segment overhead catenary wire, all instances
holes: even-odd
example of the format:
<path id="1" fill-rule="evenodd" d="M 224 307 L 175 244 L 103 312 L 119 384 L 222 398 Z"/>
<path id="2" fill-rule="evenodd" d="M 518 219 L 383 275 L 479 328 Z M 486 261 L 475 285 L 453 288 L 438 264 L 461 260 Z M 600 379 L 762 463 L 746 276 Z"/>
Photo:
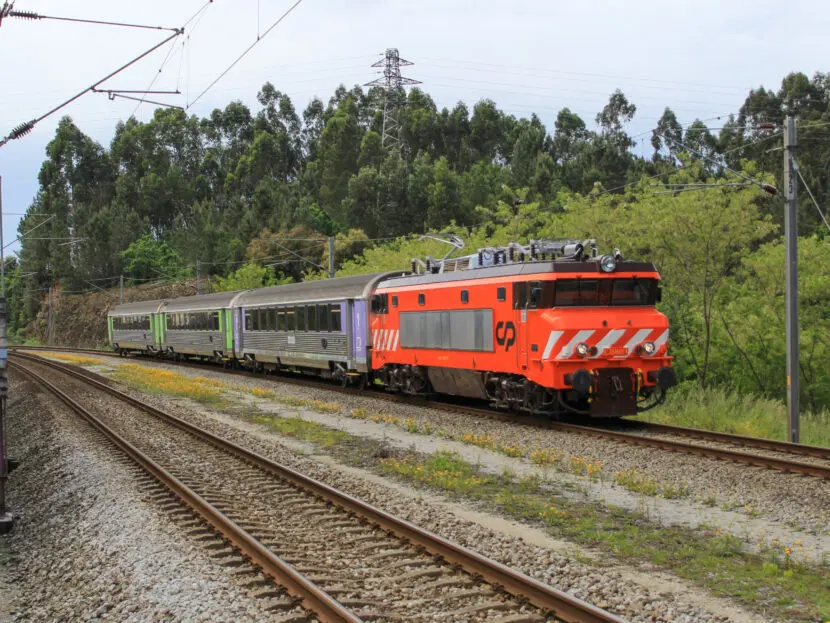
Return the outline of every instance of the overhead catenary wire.
<path id="1" fill-rule="evenodd" d="M 22 11 L 8 10 L 2 15 L 5 17 L 11 17 L 34 21 L 46 20 L 70 22 L 95 25 L 99 25 L 153 30 L 168 31 L 177 31 L 178 29 L 171 27 L 156 26 L 141 24 L 119 22 L 70 17 L 54 16 L 39 14 L 33 11 Z"/>
<path id="2" fill-rule="evenodd" d="M 65 107 L 108 80 L 147 56 L 170 41 L 181 35 L 183 31 L 178 29 L 166 38 L 104 77 L 40 116 L 16 127 L 5 137 L 0 142 L 0 148 L 11 140 L 20 138 L 31 132 L 35 125 L 39 122 Z"/>
<path id="3" fill-rule="evenodd" d="M 292 12 L 301 4 L 303 0 L 296 0 L 286 11 L 247 48 L 221 73 L 191 102 L 187 104 L 186 109 L 190 109 L 197 102 L 214 86 L 228 73 L 262 40 L 274 29 Z"/>
<path id="4" fill-rule="evenodd" d="M 175 57 L 172 52 L 178 48 L 181 55 L 177 80 L 176 90 L 179 91 L 180 86 L 182 66 L 186 55 L 189 57 L 189 47 L 186 47 L 206 12 L 206 10 L 213 2 L 213 0 L 208 0 L 183 24 L 182 30 L 187 29 L 187 34 L 180 47 L 174 42 L 148 86 L 147 90 L 151 90 L 163 72 L 168 62 Z M 155 103 L 141 99 L 136 105 L 132 112 L 131 116 L 135 116 L 139 109 L 142 103 Z M 187 104 L 187 96 L 186 94 L 185 108 Z M 189 25 L 193 23 L 192 29 Z"/>
<path id="5" fill-rule="evenodd" d="M 815 207 L 829 232 L 830 230 L 830 224 L 827 219 L 801 172 L 800 167 L 794 157 L 792 159 L 793 163 L 793 167 L 810 197 Z"/>

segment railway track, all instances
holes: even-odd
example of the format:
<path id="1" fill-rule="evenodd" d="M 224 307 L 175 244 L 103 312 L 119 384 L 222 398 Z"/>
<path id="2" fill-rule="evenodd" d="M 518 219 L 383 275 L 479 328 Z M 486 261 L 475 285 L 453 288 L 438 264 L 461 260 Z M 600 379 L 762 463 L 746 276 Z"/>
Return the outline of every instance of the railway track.
<path id="1" fill-rule="evenodd" d="M 375 397 L 389 401 L 460 413 L 536 427 L 610 440 L 673 452 L 688 454 L 830 480 L 830 448 L 789 443 L 782 441 L 637 421 L 624 421 L 602 426 L 561 422 L 441 401 L 378 391 Z M 327 390 L 351 394 L 359 390 L 344 388 L 316 380 L 285 375 L 270 376 L 237 370 L 224 370 L 229 373 L 312 387 L 324 386 Z M 75 352 L 108 356 L 119 356 L 111 352 L 88 349 L 52 349 L 36 346 L 33 350 L 47 350 Z M 200 367 L 202 364 L 178 362 L 172 365 Z M 792 457 L 808 457 L 808 462 Z M 763 453 L 747 452 L 749 448 Z M 689 439 L 705 443 L 689 443 Z"/>
<path id="2" fill-rule="evenodd" d="M 319 621 L 392 621 L 463 620 L 520 623 L 553 620 L 581 623 L 620 623 L 622 619 L 414 525 L 125 394 L 92 373 L 30 355 L 14 353 L 9 365 L 48 389 L 157 480 L 205 523 L 192 526 L 197 538 L 206 539 L 205 524 L 221 537 L 230 566 L 240 553 L 287 592 L 286 596 L 272 586 L 273 609 L 295 608 L 298 601 Z M 181 513 L 181 504 L 174 504 L 165 509 Z"/>

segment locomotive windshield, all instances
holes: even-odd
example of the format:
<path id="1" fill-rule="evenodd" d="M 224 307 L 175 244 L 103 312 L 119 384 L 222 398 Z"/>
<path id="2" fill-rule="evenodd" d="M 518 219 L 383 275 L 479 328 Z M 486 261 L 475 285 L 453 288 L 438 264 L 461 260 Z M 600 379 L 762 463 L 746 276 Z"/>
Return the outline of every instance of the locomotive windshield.
<path id="1" fill-rule="evenodd" d="M 640 306 L 653 306 L 658 300 L 659 287 L 656 279 L 612 278 L 610 279 L 562 279 L 555 281 L 518 283 L 514 285 L 514 306 L 518 309 L 526 308 L 537 309 L 560 307 Z"/>

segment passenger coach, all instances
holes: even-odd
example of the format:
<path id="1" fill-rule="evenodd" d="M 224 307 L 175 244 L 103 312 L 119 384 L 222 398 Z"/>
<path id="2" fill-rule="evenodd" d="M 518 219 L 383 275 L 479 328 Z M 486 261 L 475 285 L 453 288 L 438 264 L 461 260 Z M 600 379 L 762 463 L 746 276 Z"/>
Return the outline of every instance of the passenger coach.
<path id="1" fill-rule="evenodd" d="M 161 324 L 162 334 L 160 342 L 163 350 L 173 357 L 196 356 L 222 361 L 232 360 L 234 353 L 234 346 L 232 336 L 232 308 L 241 293 L 237 291 L 194 296 L 167 301 L 161 308 L 162 320 Z"/>
<path id="2" fill-rule="evenodd" d="M 404 273 L 393 272 L 305 282 L 244 291 L 235 302 L 233 335 L 238 357 L 255 369 L 276 369 L 289 368 L 313 371 L 338 380 L 345 384 L 352 382 L 366 383 L 371 368 L 368 333 L 368 302 L 374 289 L 381 280 Z"/>
<path id="3" fill-rule="evenodd" d="M 121 353 L 136 352 L 158 352 L 161 347 L 160 342 L 161 329 L 159 321 L 159 310 L 165 301 L 155 300 L 119 305 L 108 314 L 108 326 L 110 342 L 115 350 Z"/>

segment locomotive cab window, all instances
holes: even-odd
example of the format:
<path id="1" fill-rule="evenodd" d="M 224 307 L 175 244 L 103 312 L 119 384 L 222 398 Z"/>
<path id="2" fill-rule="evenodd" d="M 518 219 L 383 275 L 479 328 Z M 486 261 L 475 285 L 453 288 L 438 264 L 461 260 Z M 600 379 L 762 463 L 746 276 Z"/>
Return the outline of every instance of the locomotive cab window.
<path id="1" fill-rule="evenodd" d="M 372 296 L 371 303 L 371 311 L 376 314 L 387 314 L 389 310 L 388 299 L 388 294 L 377 294 Z"/>
<path id="2" fill-rule="evenodd" d="M 653 306 L 658 300 L 658 288 L 656 279 L 622 278 L 618 279 L 567 279 L 555 281 L 555 293 L 553 307 L 572 307 L 577 306 L 586 307 L 609 306 Z"/>
<path id="3" fill-rule="evenodd" d="M 506 300 L 506 288 L 504 287 L 501 287 L 497 288 L 497 300 L 501 302 L 507 301 Z"/>

